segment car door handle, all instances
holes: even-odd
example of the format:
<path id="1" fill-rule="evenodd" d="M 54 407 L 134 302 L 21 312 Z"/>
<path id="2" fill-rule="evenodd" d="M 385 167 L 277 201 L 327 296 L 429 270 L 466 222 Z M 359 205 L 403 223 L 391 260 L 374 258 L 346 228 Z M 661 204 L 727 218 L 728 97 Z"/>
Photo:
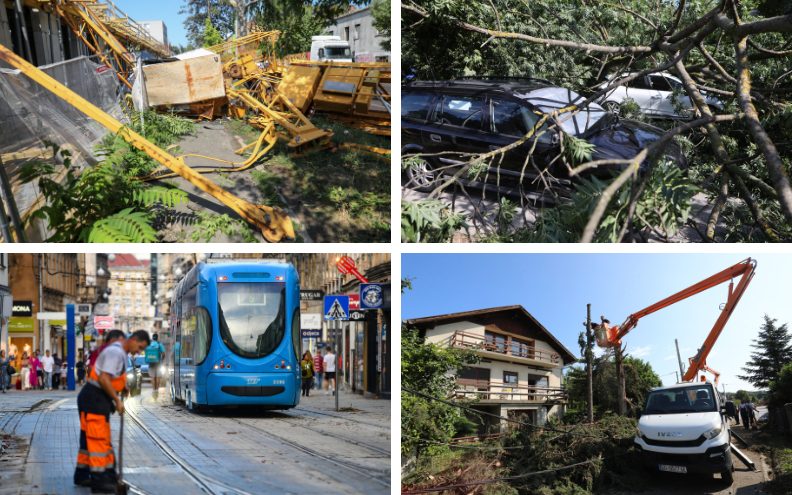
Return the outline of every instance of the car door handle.
<path id="1" fill-rule="evenodd" d="M 442 142 L 442 139 L 440 135 L 432 134 L 431 133 L 429 137 L 432 142 L 436 142 L 437 143 Z"/>

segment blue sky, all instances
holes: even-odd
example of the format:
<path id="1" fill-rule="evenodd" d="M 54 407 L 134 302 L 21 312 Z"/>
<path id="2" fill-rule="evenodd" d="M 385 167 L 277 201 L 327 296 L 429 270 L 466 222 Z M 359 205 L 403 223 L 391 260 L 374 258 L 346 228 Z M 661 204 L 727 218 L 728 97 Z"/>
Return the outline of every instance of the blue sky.
<path id="1" fill-rule="evenodd" d="M 521 304 L 575 354 L 579 354 L 578 337 L 586 317 L 586 303 L 592 303 L 592 319 L 598 321 L 603 314 L 614 324 L 621 324 L 628 315 L 718 272 L 749 256 L 740 254 L 403 254 L 402 259 L 402 277 L 413 278 L 413 289 L 402 296 L 402 317 L 406 319 L 497 306 Z M 753 389 L 751 385 L 738 379 L 742 367 L 750 357 L 752 340 L 756 337 L 765 313 L 792 327 L 792 255 L 761 254 L 753 257 L 758 260 L 756 274 L 707 360 L 709 366 L 721 372 L 720 380 L 730 392 L 740 388 Z M 667 385 L 675 381 L 674 371 L 678 369 L 673 339 L 678 338 L 684 365 L 703 342 L 719 314 L 719 306 L 726 298 L 729 283 L 725 283 L 646 317 L 624 338 L 628 353 L 649 361 Z"/>
<path id="2" fill-rule="evenodd" d="M 160 20 L 164 21 L 168 32 L 168 40 L 171 45 L 187 45 L 186 33 L 183 22 L 186 15 L 180 15 L 178 12 L 183 3 L 183 0 L 114 0 L 115 5 L 137 21 Z"/>

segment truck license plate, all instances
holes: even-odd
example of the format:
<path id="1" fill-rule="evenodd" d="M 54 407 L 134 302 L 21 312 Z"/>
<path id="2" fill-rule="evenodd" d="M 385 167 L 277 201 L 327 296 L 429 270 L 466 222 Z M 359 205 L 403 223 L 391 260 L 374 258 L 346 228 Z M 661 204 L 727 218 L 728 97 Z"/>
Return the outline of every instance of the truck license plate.
<path id="1" fill-rule="evenodd" d="M 661 471 L 677 473 L 686 474 L 687 470 L 686 466 L 680 466 L 660 464 L 657 468 Z"/>

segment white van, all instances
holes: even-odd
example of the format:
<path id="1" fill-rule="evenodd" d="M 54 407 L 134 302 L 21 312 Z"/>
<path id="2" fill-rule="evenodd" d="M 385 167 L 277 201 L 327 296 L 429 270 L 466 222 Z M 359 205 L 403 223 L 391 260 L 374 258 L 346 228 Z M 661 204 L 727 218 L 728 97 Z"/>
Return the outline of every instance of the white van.
<path id="1" fill-rule="evenodd" d="M 671 386 L 652 389 L 647 398 L 646 406 L 639 419 L 638 432 L 634 440 L 635 446 L 641 453 L 643 463 L 648 469 L 676 473 L 720 473 L 722 479 L 731 486 L 733 479 L 733 463 L 731 454 L 729 426 L 725 416 L 725 411 L 716 388 L 710 382 L 692 383 L 677 383 Z"/>

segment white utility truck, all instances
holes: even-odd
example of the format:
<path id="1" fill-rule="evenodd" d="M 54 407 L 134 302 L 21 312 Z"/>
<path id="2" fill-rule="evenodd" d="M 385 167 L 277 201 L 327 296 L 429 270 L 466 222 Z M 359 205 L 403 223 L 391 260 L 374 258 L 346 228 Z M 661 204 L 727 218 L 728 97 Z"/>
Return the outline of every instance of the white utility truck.
<path id="1" fill-rule="evenodd" d="M 731 455 L 731 441 L 728 423 L 719 393 L 710 382 L 691 382 L 653 389 L 648 396 L 646 406 L 639 419 L 637 433 L 633 443 L 640 453 L 643 464 L 649 469 L 675 473 L 719 473 L 724 481 L 730 485 L 733 481 L 733 463 Z"/>
<path id="2" fill-rule="evenodd" d="M 312 41 L 310 55 L 310 60 L 317 61 L 353 62 L 353 56 L 349 42 L 345 40 L 341 40 L 339 36 L 333 36 L 323 35 L 321 36 L 313 36 Z"/>

